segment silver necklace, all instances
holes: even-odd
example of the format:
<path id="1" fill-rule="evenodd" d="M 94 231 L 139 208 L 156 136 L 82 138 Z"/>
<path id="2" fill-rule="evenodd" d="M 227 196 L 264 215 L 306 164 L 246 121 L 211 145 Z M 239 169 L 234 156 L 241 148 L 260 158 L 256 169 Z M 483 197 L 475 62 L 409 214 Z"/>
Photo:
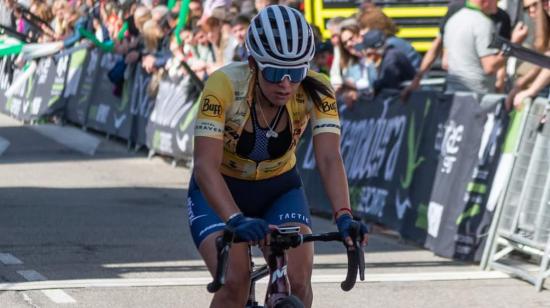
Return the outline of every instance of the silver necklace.
<path id="1" fill-rule="evenodd" d="M 255 104 L 259 106 L 260 113 L 262 117 L 268 128 L 268 130 L 266 133 L 266 137 L 269 138 L 276 138 L 278 137 L 278 133 L 274 130 L 276 125 L 278 124 L 278 119 L 281 114 L 282 109 L 283 111 L 283 106 L 280 106 L 275 118 L 274 123 L 274 127 L 271 127 L 264 114 L 261 106 L 260 103 Z"/>

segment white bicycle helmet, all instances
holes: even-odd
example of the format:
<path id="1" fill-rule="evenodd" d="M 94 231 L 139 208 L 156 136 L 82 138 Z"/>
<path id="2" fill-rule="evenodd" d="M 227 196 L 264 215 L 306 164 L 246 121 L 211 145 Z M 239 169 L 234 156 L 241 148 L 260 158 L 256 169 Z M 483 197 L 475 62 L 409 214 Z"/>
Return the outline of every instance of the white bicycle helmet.
<path id="1" fill-rule="evenodd" d="M 286 6 L 278 5 L 271 5 L 261 10 L 252 20 L 247 32 L 246 40 L 246 44 L 250 54 L 260 65 L 287 68 L 292 68 L 309 67 L 309 62 L 313 59 L 315 51 L 314 37 L 311 28 L 301 13 L 297 10 Z"/>

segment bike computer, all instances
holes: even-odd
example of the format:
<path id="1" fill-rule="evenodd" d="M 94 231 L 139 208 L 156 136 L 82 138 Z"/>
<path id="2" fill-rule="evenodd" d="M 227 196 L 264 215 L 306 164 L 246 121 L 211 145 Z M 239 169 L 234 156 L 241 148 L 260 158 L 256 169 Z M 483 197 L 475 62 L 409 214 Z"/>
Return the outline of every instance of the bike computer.
<path id="1" fill-rule="evenodd" d="M 281 234 L 298 234 L 300 230 L 300 227 L 298 226 L 284 226 L 280 227 L 276 227 L 277 231 Z"/>

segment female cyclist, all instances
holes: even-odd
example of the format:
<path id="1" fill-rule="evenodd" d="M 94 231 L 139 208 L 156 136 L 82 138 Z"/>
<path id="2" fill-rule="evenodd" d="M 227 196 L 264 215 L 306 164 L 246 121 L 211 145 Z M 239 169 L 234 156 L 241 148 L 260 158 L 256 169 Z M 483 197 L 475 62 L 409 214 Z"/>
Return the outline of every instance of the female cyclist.
<path id="1" fill-rule="evenodd" d="M 211 273 L 217 268 L 215 240 L 227 224 L 238 236 L 250 242 L 264 244 L 269 225 L 299 225 L 302 233 L 311 233 L 311 220 L 301 180 L 296 169 L 295 148 L 310 118 L 316 159 L 329 198 L 334 211 L 338 229 L 351 246 L 348 229 L 354 222 L 351 215 L 347 181 L 339 149 L 339 120 L 333 92 L 328 81 L 321 75 L 309 70 L 309 63 L 314 55 L 314 41 L 311 29 L 299 11 L 285 6 L 273 5 L 265 8 L 252 20 L 247 32 L 246 44 L 250 54 L 249 61 L 230 64 L 213 73 L 207 81 L 200 99 L 200 105 L 195 124 L 194 168 L 188 195 L 189 220 L 194 241 Z M 234 244 L 231 249 L 225 286 L 213 296 L 211 307 L 241 307 L 245 305 L 249 289 L 249 256 L 246 244 Z M 314 249 L 311 242 L 288 251 L 288 272 L 292 293 L 302 300 L 306 308 L 312 304 L 311 276 Z M 365 224 L 360 224 L 364 245 L 367 241 Z"/>

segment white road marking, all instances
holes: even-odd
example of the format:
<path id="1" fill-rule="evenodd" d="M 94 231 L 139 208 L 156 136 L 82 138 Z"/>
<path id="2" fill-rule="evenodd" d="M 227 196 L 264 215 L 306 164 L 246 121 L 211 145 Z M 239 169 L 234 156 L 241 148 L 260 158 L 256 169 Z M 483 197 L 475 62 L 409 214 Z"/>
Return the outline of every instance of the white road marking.
<path id="1" fill-rule="evenodd" d="M 70 296 L 59 288 L 41 288 L 37 289 L 26 289 L 29 290 L 42 290 L 42 293 L 55 303 L 63 304 L 70 303 L 76 303 L 76 301 Z M 36 271 L 32 270 L 20 270 L 16 272 L 30 282 L 26 282 L 21 284 L 30 283 L 44 283 L 48 282 L 47 278 L 41 274 Z"/>
<path id="2" fill-rule="evenodd" d="M 10 145 L 10 143 L 7 139 L 0 137 L 0 155 L 2 155 Z"/>
<path id="3" fill-rule="evenodd" d="M 5 265 L 16 265 L 23 264 L 23 262 L 11 254 L 7 253 L 0 253 L 0 262 L 4 264 Z"/>
<path id="4" fill-rule="evenodd" d="M 15 291 L 36 290 L 59 289 L 123 287 L 155 287 L 178 286 L 204 286 L 212 281 L 212 277 L 195 277 L 191 278 L 128 278 L 106 279 L 61 280 L 55 281 L 51 280 L 47 281 L 40 281 L 17 283 L 0 283 L 0 291 Z M 356 281 L 359 283 L 388 282 L 440 281 L 469 280 L 503 279 L 511 277 L 505 273 L 494 271 L 470 271 L 468 272 L 448 272 L 414 273 L 378 274 L 367 274 L 364 281 Z M 312 283 L 338 283 L 344 280 L 345 275 L 314 275 L 312 278 Z M 259 281 L 261 283 L 267 283 L 267 277 Z"/>
<path id="5" fill-rule="evenodd" d="M 28 281 L 43 281 L 47 280 L 47 278 L 41 274 L 33 270 L 20 270 L 16 272 Z"/>
<path id="6" fill-rule="evenodd" d="M 51 289 L 47 290 L 43 290 L 42 293 L 44 294 L 54 302 L 57 303 L 66 303 L 64 304 L 71 303 L 76 303 L 76 300 L 69 295 L 63 291 L 59 289 Z"/>
<path id="7" fill-rule="evenodd" d="M 36 125 L 30 126 L 30 128 L 43 135 L 65 146 L 74 150 L 91 156 L 94 155 L 101 142 L 100 139 L 77 128 L 68 126 L 61 126 L 50 124 L 45 124 L 43 125 Z"/>

